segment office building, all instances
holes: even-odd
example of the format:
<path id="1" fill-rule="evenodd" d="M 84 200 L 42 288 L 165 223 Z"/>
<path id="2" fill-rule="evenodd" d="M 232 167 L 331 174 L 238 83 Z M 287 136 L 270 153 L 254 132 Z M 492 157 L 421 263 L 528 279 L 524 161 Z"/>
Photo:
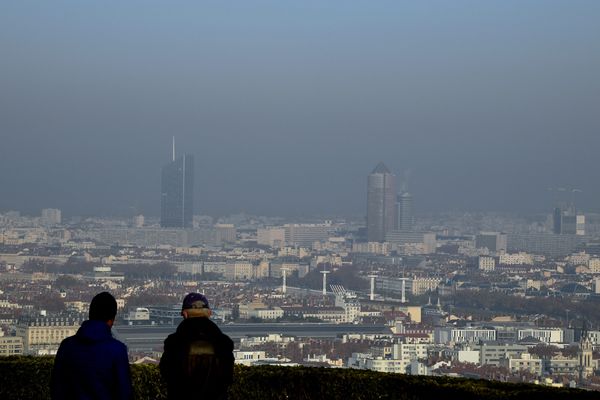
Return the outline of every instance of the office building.
<path id="1" fill-rule="evenodd" d="M 385 234 L 394 229 L 397 223 L 396 218 L 396 202 L 395 177 L 383 163 L 379 163 L 368 177 L 367 210 L 367 237 L 369 242 L 383 242 L 385 239 Z"/>
<path id="2" fill-rule="evenodd" d="M 553 212 L 553 234 L 572 235 L 585 235 L 585 215 L 577 212 L 572 205 L 570 206 L 566 206 L 556 207 Z"/>
<path id="3" fill-rule="evenodd" d="M 554 257 L 565 256 L 572 253 L 585 244 L 586 241 L 590 240 L 590 237 L 579 235 L 566 235 L 544 234 L 507 234 L 507 250 L 511 252 L 524 252 L 534 254 L 539 254 Z"/>
<path id="4" fill-rule="evenodd" d="M 314 242 L 322 242 L 327 240 L 334 228 L 330 222 L 327 222 L 323 224 L 285 224 L 283 228 L 284 232 L 285 244 L 289 246 L 310 247 L 312 246 Z"/>
<path id="5" fill-rule="evenodd" d="M 413 210 L 413 199 L 411 194 L 405 191 L 397 195 L 397 222 L 396 229 L 402 231 L 408 231 L 412 230 L 414 225 Z"/>
<path id="6" fill-rule="evenodd" d="M 480 355 L 479 365 L 485 365 L 500 366 L 501 361 L 508 358 L 516 358 L 520 356 L 520 354 L 527 352 L 527 346 L 513 343 L 500 343 L 489 342 L 483 343 L 474 348 L 479 351 Z"/>
<path id="7" fill-rule="evenodd" d="M 260 245 L 264 245 L 272 247 L 282 247 L 285 243 L 285 228 L 258 228 L 257 231 L 257 243 Z"/>
<path id="8" fill-rule="evenodd" d="M 532 338 L 537 341 L 548 344 L 553 343 L 562 343 L 564 333 L 562 329 L 558 328 L 531 328 L 527 329 L 519 329 L 517 333 L 517 340 L 521 341 L 527 338 Z"/>
<path id="9" fill-rule="evenodd" d="M 61 214 L 61 210 L 57 209 L 52 209 L 48 208 L 50 209 L 42 209 L 41 212 L 41 223 L 45 225 L 60 225 L 62 219 Z"/>
<path id="10" fill-rule="evenodd" d="M 215 236 L 215 243 L 221 244 L 224 243 L 232 243 L 236 241 L 237 234 L 237 230 L 233 224 L 215 224 L 214 228 Z"/>
<path id="11" fill-rule="evenodd" d="M 490 252 L 499 253 L 503 253 L 507 251 L 507 236 L 505 233 L 491 232 L 482 232 L 476 236 L 475 241 L 476 248 L 480 249 L 487 248 Z"/>
<path id="12" fill-rule="evenodd" d="M 193 194 L 194 172 L 194 156 L 185 153 L 184 155 L 172 161 L 162 168 L 161 191 L 161 227 L 174 228 L 191 228 L 193 219 Z"/>
<path id="13" fill-rule="evenodd" d="M 436 253 L 437 245 L 437 238 L 435 233 L 415 231 L 399 231 L 393 230 L 385 233 L 385 241 L 394 245 L 398 249 L 403 246 L 413 244 L 421 245 L 422 250 L 421 253 L 426 254 Z"/>
<path id="14" fill-rule="evenodd" d="M 449 342 L 458 343 L 469 343 L 490 342 L 496 340 L 496 330 L 489 328 L 481 328 L 468 327 L 464 328 L 436 328 L 434 332 L 434 337 L 435 343 L 444 344 Z"/>

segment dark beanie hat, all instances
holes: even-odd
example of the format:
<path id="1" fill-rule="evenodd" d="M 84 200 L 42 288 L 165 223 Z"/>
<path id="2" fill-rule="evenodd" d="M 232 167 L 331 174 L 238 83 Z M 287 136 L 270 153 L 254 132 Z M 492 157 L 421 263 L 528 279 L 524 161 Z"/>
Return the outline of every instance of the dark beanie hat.
<path id="1" fill-rule="evenodd" d="M 189 293 L 183 300 L 182 310 L 191 309 L 196 309 L 209 308 L 209 304 L 207 298 L 203 294 L 197 293 Z"/>
<path id="2" fill-rule="evenodd" d="M 115 299 L 110 293 L 106 292 L 102 292 L 93 297 L 91 302 L 89 310 L 89 320 L 95 320 L 106 321 L 114 319 L 116 315 L 117 309 L 117 304 Z"/>

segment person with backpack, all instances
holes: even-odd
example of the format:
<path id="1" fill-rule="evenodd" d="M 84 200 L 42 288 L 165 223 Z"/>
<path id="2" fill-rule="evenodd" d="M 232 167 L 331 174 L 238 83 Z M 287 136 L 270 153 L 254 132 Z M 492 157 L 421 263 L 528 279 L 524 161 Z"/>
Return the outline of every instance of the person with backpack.
<path id="1" fill-rule="evenodd" d="M 160 369 L 161 375 L 167 384 L 167 396 L 169 400 L 198 398 L 207 399 L 226 399 L 228 387 L 232 384 L 234 359 L 233 352 L 233 342 L 227 335 L 223 334 L 217 325 L 209 319 L 211 312 L 207 298 L 203 294 L 191 293 L 184 297 L 181 314 L 184 319 L 177 328 L 175 333 L 168 336 L 164 342 L 164 350 L 160 362 Z"/>

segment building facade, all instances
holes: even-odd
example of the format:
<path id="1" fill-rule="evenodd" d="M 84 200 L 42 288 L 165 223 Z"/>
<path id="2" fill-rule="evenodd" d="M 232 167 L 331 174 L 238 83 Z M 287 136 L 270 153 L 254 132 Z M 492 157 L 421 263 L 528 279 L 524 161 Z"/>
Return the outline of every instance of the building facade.
<path id="1" fill-rule="evenodd" d="M 334 228 L 331 223 L 327 222 L 322 224 L 285 224 L 283 228 L 284 230 L 284 236 L 286 245 L 291 246 L 312 247 L 313 243 L 316 242 L 326 241 L 330 235 Z"/>
<path id="2" fill-rule="evenodd" d="M 75 334 L 79 328 L 81 323 L 81 319 L 68 317 L 40 317 L 36 318 L 25 318 L 16 325 L 16 336 L 22 338 L 23 342 L 23 354 L 42 355 L 50 355 L 55 354 L 62 340 Z"/>
<path id="3" fill-rule="evenodd" d="M 258 228 L 257 231 L 257 243 L 260 245 L 264 245 L 277 248 L 282 247 L 285 243 L 285 228 Z"/>
<path id="4" fill-rule="evenodd" d="M 477 249 L 487 248 L 490 252 L 499 253 L 503 253 L 507 251 L 507 235 L 503 233 L 497 232 L 482 232 L 477 235 L 476 234 L 475 243 Z"/>
<path id="5" fill-rule="evenodd" d="M 194 172 L 194 156 L 186 154 L 165 165 L 162 169 L 161 190 L 161 227 L 174 228 L 191 228 L 193 220 L 193 194 Z"/>
<path id="6" fill-rule="evenodd" d="M 369 242 L 383 242 L 385 239 L 385 234 L 393 229 L 397 225 L 396 216 L 396 202 L 395 177 L 383 163 L 379 163 L 368 177 L 367 194 L 367 237 Z"/>
<path id="7" fill-rule="evenodd" d="M 23 355 L 23 340 L 21 337 L 5 336 L 0 336 L 0 356 Z"/>
<path id="8" fill-rule="evenodd" d="M 61 211 L 62 210 L 56 209 L 42 209 L 41 214 L 41 223 L 45 225 L 60 225 L 62 220 Z"/>
<path id="9" fill-rule="evenodd" d="M 396 229 L 402 231 L 408 231 L 412 230 L 414 225 L 413 208 L 413 199 L 412 195 L 408 192 L 404 191 L 397 196 L 397 220 Z"/>

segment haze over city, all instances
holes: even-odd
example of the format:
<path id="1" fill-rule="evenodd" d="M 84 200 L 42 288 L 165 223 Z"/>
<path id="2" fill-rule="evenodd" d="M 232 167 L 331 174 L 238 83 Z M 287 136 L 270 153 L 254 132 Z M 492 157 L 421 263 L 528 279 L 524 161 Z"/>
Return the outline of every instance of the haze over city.
<path id="1" fill-rule="evenodd" d="M 366 215 L 366 177 L 381 160 L 401 179 L 407 173 L 417 212 L 456 210 L 486 210 L 549 213 L 554 203 L 549 188 L 577 188 L 577 207 L 596 212 L 599 197 L 597 155 L 600 144 L 600 42 L 600 3 L 593 1 L 514 1 L 482 2 L 461 0 L 452 2 L 340 1 L 175 2 L 142 1 L 89 3 L 74 1 L 36 2 L 7 1 L 0 3 L 0 136 L 0 209 L 36 213 L 43 207 L 58 207 L 67 215 L 160 215 L 160 168 L 171 159 L 171 136 L 176 136 L 178 152 L 196 156 L 194 213 L 214 215 L 242 212 L 272 215 Z"/>
<path id="2" fill-rule="evenodd" d="M 380 398 L 595 398 L 600 390 L 600 65 L 600 0 L 275 1 L 147 0 L 84 2 L 79 0 L 25 1 L 0 1 L 0 399 L 85 397 L 82 393 L 125 398 L 225 398 L 235 399 Z"/>

